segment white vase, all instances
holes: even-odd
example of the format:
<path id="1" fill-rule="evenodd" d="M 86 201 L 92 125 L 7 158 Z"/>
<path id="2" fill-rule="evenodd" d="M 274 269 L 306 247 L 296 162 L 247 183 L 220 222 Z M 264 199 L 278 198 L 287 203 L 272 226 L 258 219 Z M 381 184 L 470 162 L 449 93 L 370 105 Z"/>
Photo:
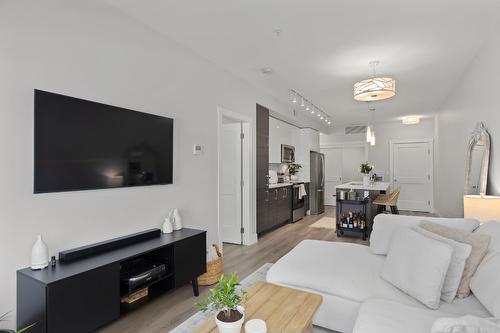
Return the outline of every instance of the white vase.
<path id="1" fill-rule="evenodd" d="M 173 230 L 179 230 L 183 228 L 182 223 L 182 219 L 177 208 L 175 208 L 171 213 L 170 217 L 173 225 Z"/>
<path id="2" fill-rule="evenodd" d="M 162 227 L 162 232 L 166 234 L 174 232 L 173 231 L 173 224 L 170 218 L 171 217 L 166 217 Z"/>
<path id="3" fill-rule="evenodd" d="M 297 181 L 298 180 L 298 176 L 296 175 L 291 175 L 290 178 L 292 181 Z"/>
<path id="4" fill-rule="evenodd" d="M 217 318 L 216 314 L 215 319 L 219 332 L 220 333 L 240 333 L 245 317 L 244 312 L 241 307 L 238 307 L 238 311 L 242 314 L 242 318 L 239 320 L 235 322 L 225 322 L 221 321 Z"/>
<path id="5" fill-rule="evenodd" d="M 368 175 L 363 175 L 363 186 L 370 186 L 370 176 Z"/>
<path id="6" fill-rule="evenodd" d="M 35 243 L 32 248 L 31 263 L 31 269 L 35 270 L 42 269 L 47 267 L 49 262 L 49 254 L 48 247 L 43 240 L 41 235 L 38 235 Z"/>

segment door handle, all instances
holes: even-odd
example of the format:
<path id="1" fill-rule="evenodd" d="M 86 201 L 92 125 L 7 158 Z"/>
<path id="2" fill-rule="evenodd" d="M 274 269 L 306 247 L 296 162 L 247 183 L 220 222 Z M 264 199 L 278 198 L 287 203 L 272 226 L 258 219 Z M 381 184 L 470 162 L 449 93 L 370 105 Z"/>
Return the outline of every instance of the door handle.
<path id="1" fill-rule="evenodd" d="M 265 191 L 266 193 L 266 200 L 264 201 L 268 202 L 269 200 L 269 191 Z"/>
<path id="2" fill-rule="evenodd" d="M 278 198 L 278 190 L 277 189 L 273 192 L 275 192 L 275 200 L 279 199 Z"/>

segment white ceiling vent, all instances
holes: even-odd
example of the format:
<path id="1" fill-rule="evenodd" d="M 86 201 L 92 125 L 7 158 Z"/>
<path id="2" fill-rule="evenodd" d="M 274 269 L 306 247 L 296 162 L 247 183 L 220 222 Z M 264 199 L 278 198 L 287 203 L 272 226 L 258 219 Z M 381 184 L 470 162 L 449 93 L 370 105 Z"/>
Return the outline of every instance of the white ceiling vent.
<path id="1" fill-rule="evenodd" d="M 364 125 L 360 125 L 358 126 L 349 126 L 345 127 L 345 135 L 356 134 L 365 134 L 366 132 L 366 126 Z"/>

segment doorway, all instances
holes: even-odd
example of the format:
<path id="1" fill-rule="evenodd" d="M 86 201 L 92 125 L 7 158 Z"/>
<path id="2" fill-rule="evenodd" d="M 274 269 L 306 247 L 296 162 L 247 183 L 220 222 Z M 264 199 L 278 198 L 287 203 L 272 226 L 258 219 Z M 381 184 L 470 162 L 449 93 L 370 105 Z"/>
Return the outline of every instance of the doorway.
<path id="1" fill-rule="evenodd" d="M 336 206 L 336 186 L 353 181 L 357 181 L 361 180 L 361 175 L 359 171 L 359 167 L 367 158 L 367 153 L 366 144 L 362 143 L 339 143 L 339 144 L 321 146 L 321 151 L 325 156 L 325 205 Z"/>
<path id="2" fill-rule="evenodd" d="M 423 140 L 399 141 L 390 141 L 390 181 L 393 189 L 400 186 L 401 190 L 398 202 L 398 209 L 405 210 L 425 212 L 433 212 L 433 139 L 421 139 Z"/>
<path id="3" fill-rule="evenodd" d="M 246 244 L 250 243 L 250 237 L 251 229 L 250 224 L 251 218 L 250 213 L 251 201 L 250 188 L 251 134 L 251 120 L 243 116 L 233 112 L 219 108 L 218 141 L 218 222 L 219 236 L 221 243 Z"/>

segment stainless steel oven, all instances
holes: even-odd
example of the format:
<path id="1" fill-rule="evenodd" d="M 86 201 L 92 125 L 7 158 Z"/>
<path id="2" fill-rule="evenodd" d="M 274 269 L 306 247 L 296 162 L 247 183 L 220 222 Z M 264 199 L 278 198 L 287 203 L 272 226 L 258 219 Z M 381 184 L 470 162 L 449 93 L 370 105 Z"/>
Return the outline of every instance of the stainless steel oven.
<path id="1" fill-rule="evenodd" d="M 305 216 L 304 203 L 304 198 L 307 196 L 300 197 L 300 189 L 301 183 L 297 183 L 293 185 L 292 207 L 293 215 L 292 223 L 293 222 L 295 222 L 301 219 Z"/>
<path id="2" fill-rule="evenodd" d="M 288 145 L 282 144 L 281 147 L 281 162 L 284 163 L 294 163 L 295 161 L 295 147 Z"/>

